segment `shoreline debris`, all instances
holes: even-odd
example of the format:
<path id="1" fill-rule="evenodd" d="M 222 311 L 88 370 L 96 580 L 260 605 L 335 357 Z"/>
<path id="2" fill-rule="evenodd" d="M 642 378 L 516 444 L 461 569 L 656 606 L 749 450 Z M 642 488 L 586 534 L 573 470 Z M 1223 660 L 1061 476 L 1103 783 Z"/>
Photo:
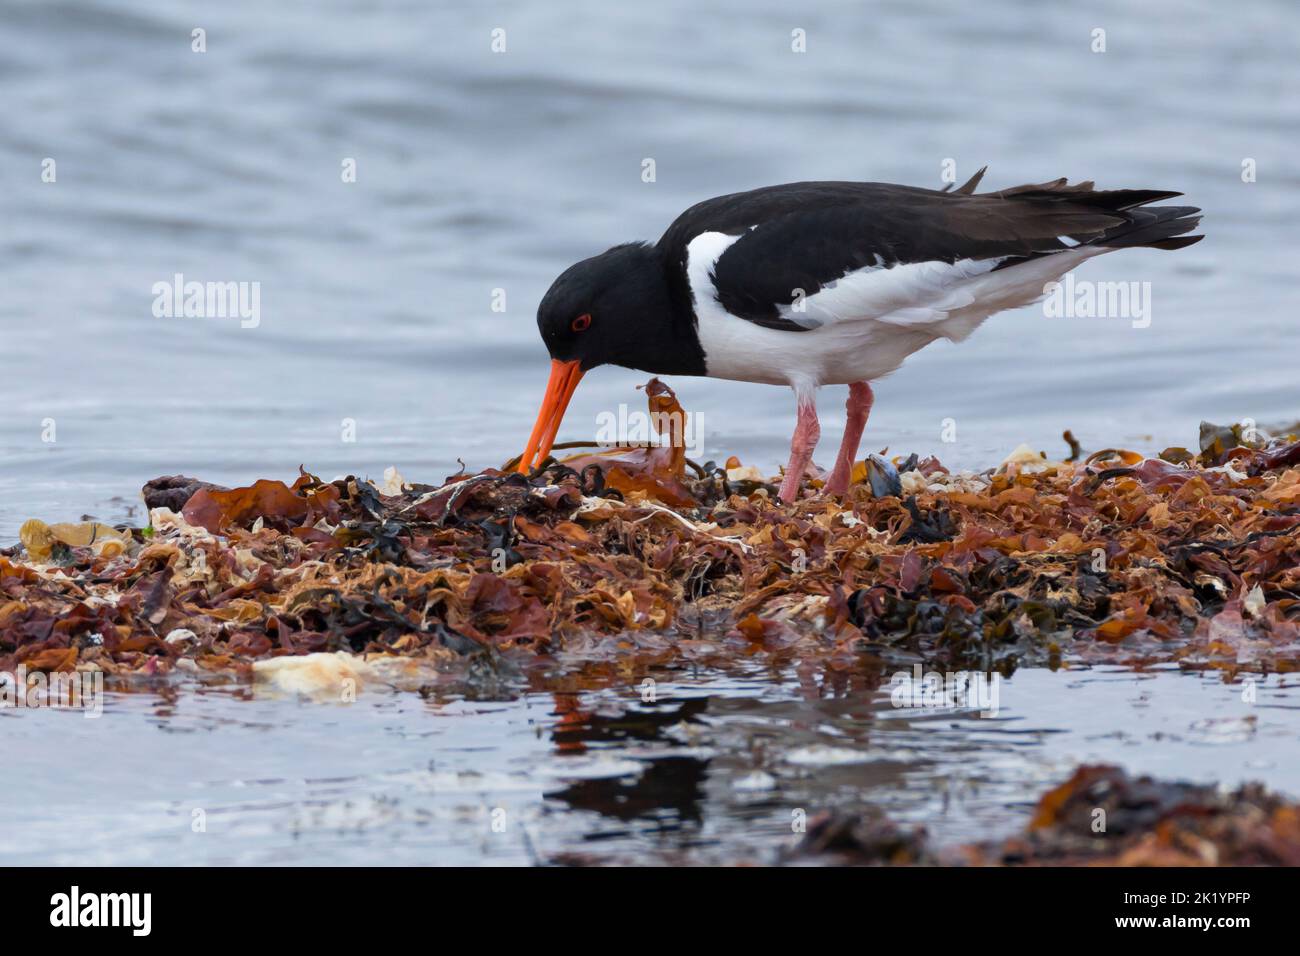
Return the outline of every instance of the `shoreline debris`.
<path id="1" fill-rule="evenodd" d="M 1147 776 L 1135 777 L 1115 766 L 1087 765 L 1077 768 L 1070 778 L 1039 797 L 1033 817 L 1019 836 L 949 848 L 934 847 L 923 828 L 898 826 L 876 811 L 829 810 L 811 819 L 802 841 L 783 856 L 783 862 L 834 862 L 865 865 L 1079 866 L 1300 866 L 1300 806 L 1253 783 L 1228 792 L 1212 786 L 1154 780 Z"/>
<path id="2" fill-rule="evenodd" d="M 721 465 L 688 461 L 680 447 L 648 445 L 580 452 L 523 476 L 507 468 L 453 476 L 440 486 L 411 484 L 393 469 L 379 486 L 356 476 L 325 482 L 304 470 L 290 483 L 266 479 L 232 490 L 177 474 L 153 480 L 142 492 L 151 517 L 148 528 L 26 523 L 20 546 L 0 550 L 0 667 L 163 674 L 178 666 L 248 675 L 253 661 L 323 652 L 418 658 L 449 666 L 480 654 L 616 662 L 625 667 L 677 658 L 721 662 L 759 655 L 849 669 L 902 657 L 1007 672 L 1019 666 L 1106 661 L 1140 666 L 1162 660 L 1235 674 L 1295 670 L 1300 663 L 1300 441 L 1203 425 L 1200 454 L 1170 448 L 1161 459 L 1110 448 L 1078 461 L 1055 461 L 1023 445 L 995 470 L 953 474 L 935 458 L 867 456 L 842 501 L 817 495 L 818 477 L 793 506 L 775 500 L 776 482 L 734 458 Z M 685 416 L 671 389 L 654 379 L 645 389 L 652 413 Z"/>

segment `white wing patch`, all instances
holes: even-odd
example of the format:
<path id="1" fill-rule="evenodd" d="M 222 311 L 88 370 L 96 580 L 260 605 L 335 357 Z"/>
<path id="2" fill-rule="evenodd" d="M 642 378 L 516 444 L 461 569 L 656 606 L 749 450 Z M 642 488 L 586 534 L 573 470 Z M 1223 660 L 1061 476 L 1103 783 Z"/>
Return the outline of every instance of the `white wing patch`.
<path id="1" fill-rule="evenodd" d="M 719 302 L 712 275 L 718 258 L 742 236 L 705 231 L 687 243 L 686 272 L 695 307 L 698 334 L 710 377 L 804 387 L 874 380 L 895 370 L 908 355 L 940 337 L 961 341 L 993 313 L 1035 302 L 1044 295 L 1044 285 L 1059 278 L 1089 257 L 1112 250 L 1094 246 L 1072 248 L 997 270 L 1003 259 L 932 261 L 885 266 L 881 261 L 852 272 L 792 304 L 777 304 L 778 314 L 808 330 L 799 332 L 768 328 L 727 312 Z"/>
<path id="2" fill-rule="evenodd" d="M 809 327 L 869 319 L 905 325 L 941 322 L 948 312 L 970 305 L 975 299 L 961 287 L 966 280 L 991 272 L 1002 259 L 960 260 L 951 264 L 939 261 L 901 264 L 886 268 L 882 265 L 866 266 L 830 283 L 803 301 L 777 307 L 782 317 Z"/>
<path id="3" fill-rule="evenodd" d="M 730 235 L 718 232 L 704 232 L 692 239 L 687 246 L 687 260 L 686 269 L 688 281 L 696 305 L 697 311 L 711 302 L 721 310 L 717 302 L 717 290 L 712 278 L 712 274 L 718 260 L 727 249 L 742 237 L 741 235 Z"/>

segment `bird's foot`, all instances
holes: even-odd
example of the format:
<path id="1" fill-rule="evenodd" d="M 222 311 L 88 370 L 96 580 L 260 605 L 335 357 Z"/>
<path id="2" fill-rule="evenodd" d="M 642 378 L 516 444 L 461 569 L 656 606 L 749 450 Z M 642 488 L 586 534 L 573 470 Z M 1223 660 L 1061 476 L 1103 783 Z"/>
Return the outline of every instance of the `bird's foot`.
<path id="1" fill-rule="evenodd" d="M 822 472 L 814 465 L 807 465 L 800 471 L 786 470 L 778 493 L 780 500 L 788 504 L 798 499 L 804 479 L 817 479 Z"/>
<path id="2" fill-rule="evenodd" d="M 791 472 L 787 472 L 783 480 L 779 490 L 778 495 L 781 501 L 787 504 L 793 503 L 798 497 L 802 476 Z"/>
<path id="3" fill-rule="evenodd" d="M 851 463 L 846 466 L 838 461 L 823 489 L 825 493 L 830 495 L 841 496 L 847 493 L 851 474 Z"/>

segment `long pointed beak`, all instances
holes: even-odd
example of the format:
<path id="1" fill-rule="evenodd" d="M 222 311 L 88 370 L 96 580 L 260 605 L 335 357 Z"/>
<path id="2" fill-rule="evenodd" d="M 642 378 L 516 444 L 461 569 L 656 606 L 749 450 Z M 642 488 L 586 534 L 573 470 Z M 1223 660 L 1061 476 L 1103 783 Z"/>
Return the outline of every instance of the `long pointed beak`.
<path id="1" fill-rule="evenodd" d="M 584 374 L 578 359 L 567 362 L 552 360 L 551 371 L 544 398 L 526 448 L 518 464 L 518 471 L 524 474 L 530 473 L 537 463 L 545 460 L 550 451 L 570 400 Z"/>

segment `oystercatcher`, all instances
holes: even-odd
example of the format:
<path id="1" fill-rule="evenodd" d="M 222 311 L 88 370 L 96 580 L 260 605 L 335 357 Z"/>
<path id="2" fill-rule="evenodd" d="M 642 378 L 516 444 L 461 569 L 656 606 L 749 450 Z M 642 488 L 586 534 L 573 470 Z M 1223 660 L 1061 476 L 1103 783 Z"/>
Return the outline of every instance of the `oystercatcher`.
<path id="1" fill-rule="evenodd" d="M 814 395 L 821 385 L 848 384 L 847 426 L 826 491 L 844 493 L 873 398 L 870 382 L 896 370 L 906 357 L 940 337 L 960 342 L 991 314 L 1030 303 L 1044 296 L 1046 286 L 1092 256 L 1127 247 L 1181 248 L 1198 241 L 1199 208 L 1184 206 L 1144 207 L 1182 194 L 1150 189 L 1096 190 L 1092 181 L 1069 185 L 1065 179 L 976 194 L 983 168 L 962 187 L 943 191 L 882 183 L 806 182 L 767 187 L 703 201 L 677 217 L 657 243 L 626 243 L 573 265 L 557 278 L 539 305 L 537 322 L 553 362 L 545 397 L 518 469 L 527 472 L 547 457 L 578 380 L 594 366 L 614 364 L 655 374 L 694 375 L 790 386 L 796 397 L 797 423 L 779 497 L 794 501 L 820 435 Z"/>

